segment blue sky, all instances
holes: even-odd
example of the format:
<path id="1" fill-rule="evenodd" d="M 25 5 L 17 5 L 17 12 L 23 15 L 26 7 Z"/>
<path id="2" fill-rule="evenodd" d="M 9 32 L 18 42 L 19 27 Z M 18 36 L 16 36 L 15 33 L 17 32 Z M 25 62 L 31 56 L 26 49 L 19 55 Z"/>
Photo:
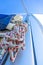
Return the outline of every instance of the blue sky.
<path id="1" fill-rule="evenodd" d="M 22 5 L 21 0 L 0 0 L 0 13 L 4 14 L 8 14 L 19 13 L 24 13 L 25 11 Z M 33 13 L 34 14 L 39 13 L 43 13 L 43 0 L 24 0 L 24 2 L 27 8 L 29 13 Z"/>

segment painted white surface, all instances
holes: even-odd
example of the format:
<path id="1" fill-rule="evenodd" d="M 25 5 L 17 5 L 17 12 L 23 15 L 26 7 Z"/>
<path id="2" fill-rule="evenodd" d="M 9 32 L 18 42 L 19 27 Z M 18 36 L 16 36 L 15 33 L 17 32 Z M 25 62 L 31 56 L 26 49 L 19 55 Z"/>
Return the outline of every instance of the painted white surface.
<path id="1" fill-rule="evenodd" d="M 33 14 L 39 21 L 43 26 L 43 14 Z"/>

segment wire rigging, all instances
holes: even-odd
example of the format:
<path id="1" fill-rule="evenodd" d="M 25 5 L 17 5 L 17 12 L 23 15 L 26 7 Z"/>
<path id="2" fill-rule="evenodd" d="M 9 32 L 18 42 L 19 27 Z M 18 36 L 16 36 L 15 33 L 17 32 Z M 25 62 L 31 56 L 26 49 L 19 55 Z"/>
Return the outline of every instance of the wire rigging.
<path id="1" fill-rule="evenodd" d="M 33 47 L 34 61 L 35 62 L 35 65 L 37 65 L 36 54 L 35 54 L 34 40 L 33 40 L 32 26 L 31 26 L 31 22 L 30 21 L 31 37 L 32 37 L 32 47 Z M 27 13 L 27 17 L 26 18 L 28 19 L 26 22 L 28 23 L 29 19 L 28 19 L 29 18 L 29 14 L 30 14 L 27 9 L 27 7 L 25 6 L 25 4 L 23 0 L 21 0 L 21 2 L 25 11 Z M 27 18 L 28 17 L 28 18 Z"/>

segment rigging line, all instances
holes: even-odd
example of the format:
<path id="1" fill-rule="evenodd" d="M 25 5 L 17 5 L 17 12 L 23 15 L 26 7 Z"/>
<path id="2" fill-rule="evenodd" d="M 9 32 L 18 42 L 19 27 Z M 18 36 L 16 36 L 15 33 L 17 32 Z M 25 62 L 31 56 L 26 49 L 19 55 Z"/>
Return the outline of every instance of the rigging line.
<path id="1" fill-rule="evenodd" d="M 35 51 L 34 41 L 33 36 L 32 29 L 31 22 L 30 25 L 31 33 L 32 41 L 33 51 L 34 55 L 35 65 L 37 65 L 37 63 Z"/>
<path id="2" fill-rule="evenodd" d="M 33 50 L 34 58 L 35 65 L 37 65 L 37 63 L 35 51 L 34 43 L 33 36 L 32 30 L 31 21 L 30 23 L 30 27 L 31 31 L 32 41 Z M 25 5 L 23 0 L 21 0 L 22 6 L 23 4 L 24 9 L 26 12 L 28 17 L 30 16 L 27 14 L 29 14 L 26 6 Z"/>
<path id="3" fill-rule="evenodd" d="M 23 0 L 21 0 L 21 2 L 25 11 L 27 14 L 28 16 L 28 11 L 25 5 Z"/>

